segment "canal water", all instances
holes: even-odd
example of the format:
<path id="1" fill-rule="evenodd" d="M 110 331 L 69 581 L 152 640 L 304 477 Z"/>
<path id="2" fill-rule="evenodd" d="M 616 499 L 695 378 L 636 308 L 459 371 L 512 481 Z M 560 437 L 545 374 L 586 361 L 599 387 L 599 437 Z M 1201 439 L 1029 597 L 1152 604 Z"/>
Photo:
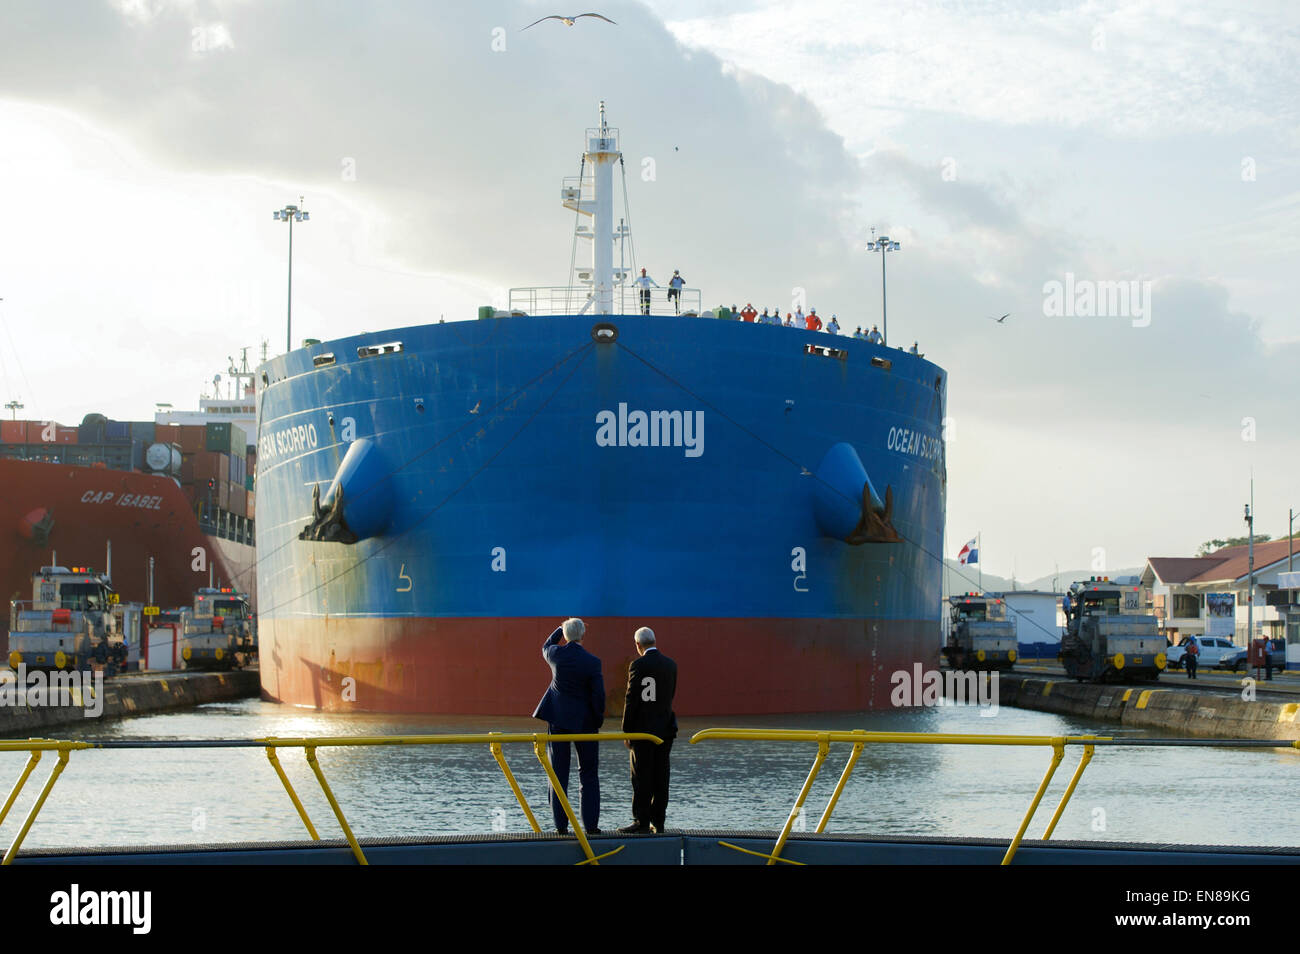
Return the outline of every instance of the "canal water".
<path id="1" fill-rule="evenodd" d="M 262 749 L 108 750 L 75 752 L 24 845 L 28 847 L 175 844 L 300 839 L 306 834 Z M 1059 839 L 1300 846 L 1300 814 L 1293 809 L 1300 754 L 1292 749 L 1099 748 L 1053 837 Z M 777 829 L 782 825 L 817 752 L 814 744 L 713 741 L 689 745 L 690 734 L 710 726 L 804 728 L 1026 735 L 1089 734 L 1144 737 L 1114 725 L 1084 722 L 1047 713 L 1002 708 L 990 719 L 977 707 L 946 707 L 888 712 L 682 720 L 682 734 L 673 748 L 669 828 Z M 827 830 L 853 833 L 1011 838 L 1050 760 L 1050 748 L 882 745 L 864 751 Z M 528 831 L 526 822 L 487 746 L 321 748 L 319 761 L 354 830 L 361 837 Z M 87 739 L 194 739 L 443 733 L 536 732 L 543 724 L 526 718 L 319 714 L 254 699 L 58 730 L 55 737 Z M 602 829 L 612 829 L 631 822 L 627 752 L 619 743 L 601 745 Z M 323 837 L 338 837 L 338 829 L 300 750 L 281 750 L 281 759 Z M 506 745 L 507 757 L 540 822 L 549 828 L 545 777 L 528 744 Z M 812 831 L 851 748 L 837 744 L 814 788 L 804 824 Z M 1069 749 L 1028 836 L 1039 837 L 1078 760 L 1079 750 Z M 47 754 L 0 832 L 7 845 L 53 763 Z M 22 769 L 26 754 L 2 753 L 0 780 L 6 788 Z M 569 794 L 577 799 L 576 766 Z"/>

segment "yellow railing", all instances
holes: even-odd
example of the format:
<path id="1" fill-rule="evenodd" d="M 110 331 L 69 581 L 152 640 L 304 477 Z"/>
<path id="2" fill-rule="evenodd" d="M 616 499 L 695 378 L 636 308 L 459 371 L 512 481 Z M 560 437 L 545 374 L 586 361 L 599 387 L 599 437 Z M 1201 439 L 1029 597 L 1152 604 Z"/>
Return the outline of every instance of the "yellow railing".
<path id="1" fill-rule="evenodd" d="M 316 749 L 330 747 L 486 744 L 497 762 L 534 833 L 542 831 L 504 757 L 503 744 L 531 743 L 585 856 L 578 864 L 599 864 L 599 860 L 622 851 L 622 846 L 597 857 L 563 790 L 546 753 L 547 742 L 651 741 L 662 745 L 662 739 L 646 733 L 602 733 L 562 734 L 489 733 L 478 734 L 409 736 L 285 738 L 270 737 L 250 740 L 110 740 L 95 742 L 37 739 L 21 741 L 0 741 L 0 752 L 28 751 L 29 759 L 0 811 L 1 826 L 45 751 L 58 752 L 58 760 L 0 863 L 10 866 L 73 752 L 86 749 L 225 748 L 264 748 L 268 758 L 313 841 L 321 838 L 279 761 L 277 749 L 300 747 L 356 859 L 362 865 L 369 864 L 317 760 Z"/>
<path id="2" fill-rule="evenodd" d="M 766 858 L 769 866 L 779 861 L 789 864 L 802 864 L 780 855 L 799 816 L 833 743 L 851 743 L 853 747 L 848 760 L 817 824 L 815 833 L 823 832 L 865 745 L 870 744 L 991 745 L 1052 747 L 1053 756 L 1044 776 L 1000 864 L 1010 864 L 1060 762 L 1067 744 L 1083 745 L 1084 754 L 1043 835 L 1043 840 L 1049 839 L 1093 754 L 1096 743 L 1115 741 L 1107 737 L 996 736 L 992 735 L 893 732 L 743 729 L 714 728 L 699 731 L 689 740 L 692 744 L 712 740 L 730 740 L 816 743 L 818 748 L 814 762 L 770 854 L 751 851 L 727 842 L 718 842 L 722 846 L 744 853 Z"/>
<path id="3" fill-rule="evenodd" d="M 413 736 L 265 738 L 237 740 L 106 740 L 93 742 L 41 739 L 0 740 L 0 752 L 26 751 L 30 757 L 0 811 L 2 826 L 44 752 L 56 752 L 58 760 L 0 863 L 11 864 L 74 751 L 91 749 L 262 748 L 312 840 L 321 840 L 317 830 L 281 765 L 277 750 L 300 747 L 358 863 L 368 862 L 316 757 L 319 748 L 428 745 L 487 745 L 515 796 L 532 831 L 541 834 L 541 828 L 504 756 L 504 744 L 530 743 L 581 846 L 584 857 L 578 864 L 593 864 L 622 850 L 622 846 L 596 856 L 557 778 L 546 752 L 547 742 L 663 741 L 647 733 L 567 734 L 491 733 Z M 823 833 L 866 744 L 1026 746 L 1052 748 L 1051 761 L 1000 863 L 1010 865 L 1064 755 L 1066 746 L 1082 746 L 1083 754 L 1041 838 L 1050 839 L 1097 746 L 1189 746 L 1300 749 L 1300 741 L 1262 740 L 1112 738 L 1099 736 L 1029 736 L 891 732 L 713 728 L 697 732 L 690 743 L 717 740 L 817 743 L 817 755 L 771 852 L 765 854 L 720 841 L 727 848 L 766 859 L 768 863 L 802 864 L 781 854 L 834 743 L 850 743 L 852 750 L 816 826 L 815 833 Z"/>

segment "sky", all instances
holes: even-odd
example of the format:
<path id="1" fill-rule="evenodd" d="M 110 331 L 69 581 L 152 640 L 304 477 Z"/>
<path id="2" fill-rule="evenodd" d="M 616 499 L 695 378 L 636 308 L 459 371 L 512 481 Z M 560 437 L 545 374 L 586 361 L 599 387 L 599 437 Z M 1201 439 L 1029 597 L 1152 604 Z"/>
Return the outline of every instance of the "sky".
<path id="1" fill-rule="evenodd" d="M 427 321 L 473 320 L 479 304 L 505 305 L 508 287 L 566 283 L 573 221 L 558 202 L 560 179 L 577 174 L 582 134 L 603 98 L 622 137 L 638 258 L 662 284 L 676 267 L 711 305 L 746 301 L 789 309 L 798 296 L 851 329 L 880 322 L 880 260 L 863 248 L 875 229 L 902 243 L 887 259 L 890 343 L 919 346 L 949 373 L 947 556 L 979 533 L 987 571 L 1027 579 L 1064 567 L 1126 568 L 1153 556 L 1192 555 L 1203 540 L 1240 535 L 1253 474 L 1257 531 L 1281 535 L 1300 499 L 1294 370 L 1300 362 L 1300 326 L 1293 281 L 1300 235 L 1300 8 L 1289 2 L 861 2 L 736 0 L 604 2 L 594 7 L 618 23 L 526 24 L 557 11 L 545 2 L 359 4 L 342 0 L 6 0 L 0 24 L 0 398 L 24 404 L 20 416 L 74 423 L 93 410 L 121 419 L 148 419 L 158 401 L 187 409 L 246 346 L 250 360 L 285 349 L 287 230 L 271 212 L 302 196 L 311 221 L 294 227 L 293 342 Z"/>

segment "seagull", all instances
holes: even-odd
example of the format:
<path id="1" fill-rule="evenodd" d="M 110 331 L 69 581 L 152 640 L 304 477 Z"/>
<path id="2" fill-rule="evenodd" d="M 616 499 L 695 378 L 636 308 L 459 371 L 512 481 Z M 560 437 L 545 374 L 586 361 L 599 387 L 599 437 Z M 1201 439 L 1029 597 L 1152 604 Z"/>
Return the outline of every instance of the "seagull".
<path id="1" fill-rule="evenodd" d="M 468 412 L 471 414 L 478 414 L 480 409 L 481 404 L 481 400 L 475 404 L 475 406 Z"/>
<path id="2" fill-rule="evenodd" d="M 585 13 L 571 17 L 555 15 L 544 17 L 534 22 L 523 28 L 520 32 L 546 20 L 559 20 L 567 26 L 571 27 L 575 24 L 577 19 L 584 17 L 592 17 L 600 19 L 617 26 L 615 22 L 600 14 L 594 13 Z"/>
<path id="3" fill-rule="evenodd" d="M 1008 313 L 998 318 L 994 318 L 991 316 L 986 316 L 989 320 L 993 320 L 999 323 L 1003 323 L 1010 313 Z"/>

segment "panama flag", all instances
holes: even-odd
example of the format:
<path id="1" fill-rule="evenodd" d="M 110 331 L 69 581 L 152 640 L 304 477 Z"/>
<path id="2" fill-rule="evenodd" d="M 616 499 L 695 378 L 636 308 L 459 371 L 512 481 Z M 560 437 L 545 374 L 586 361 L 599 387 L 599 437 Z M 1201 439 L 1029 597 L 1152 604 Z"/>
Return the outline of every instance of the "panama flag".
<path id="1" fill-rule="evenodd" d="M 978 558 L 977 539 L 972 539 L 959 551 L 958 560 L 961 565 L 973 564 L 978 563 Z"/>

